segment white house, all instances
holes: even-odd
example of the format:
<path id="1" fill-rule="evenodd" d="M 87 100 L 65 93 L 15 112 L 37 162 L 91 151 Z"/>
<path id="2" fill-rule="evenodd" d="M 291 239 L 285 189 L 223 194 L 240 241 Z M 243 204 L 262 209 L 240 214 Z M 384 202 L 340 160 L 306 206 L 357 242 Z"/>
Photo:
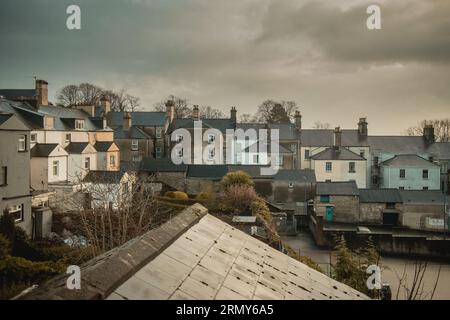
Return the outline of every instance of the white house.
<path id="1" fill-rule="evenodd" d="M 90 144 L 86 142 L 71 142 L 65 149 L 68 153 L 68 181 L 77 183 L 78 182 L 85 177 L 86 174 L 91 170 L 97 170 L 97 152 L 95 148 Z"/>
<path id="2" fill-rule="evenodd" d="M 48 190 L 48 186 L 54 183 L 66 182 L 68 179 L 68 174 L 67 170 L 68 166 L 68 154 L 60 145 L 55 143 L 45 144 L 36 143 L 31 150 L 31 187 L 35 190 Z"/>

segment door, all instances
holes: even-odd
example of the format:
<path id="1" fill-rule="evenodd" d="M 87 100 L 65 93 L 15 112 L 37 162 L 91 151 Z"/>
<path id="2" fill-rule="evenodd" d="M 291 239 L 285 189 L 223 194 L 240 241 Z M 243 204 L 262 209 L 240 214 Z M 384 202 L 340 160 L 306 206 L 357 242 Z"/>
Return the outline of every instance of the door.
<path id="1" fill-rule="evenodd" d="M 398 212 L 383 212 L 383 223 L 384 225 L 397 226 L 398 224 L 399 216 Z"/>
<path id="2" fill-rule="evenodd" d="M 327 206 L 326 209 L 326 217 L 325 217 L 327 222 L 331 222 L 333 219 L 333 207 L 329 206 Z"/>

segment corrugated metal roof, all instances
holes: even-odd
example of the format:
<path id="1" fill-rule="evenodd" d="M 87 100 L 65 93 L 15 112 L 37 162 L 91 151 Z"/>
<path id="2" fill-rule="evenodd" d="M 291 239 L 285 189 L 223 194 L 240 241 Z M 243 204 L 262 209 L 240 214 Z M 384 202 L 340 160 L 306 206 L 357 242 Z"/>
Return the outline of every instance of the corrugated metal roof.
<path id="1" fill-rule="evenodd" d="M 340 283 L 292 258 L 216 218 L 207 214 L 196 224 L 189 229 L 164 251 L 134 274 L 111 294 L 107 299 L 160 299 L 249 300 L 295 299 L 299 300 L 368 299 L 365 295 L 344 284 Z"/>
<path id="2" fill-rule="evenodd" d="M 345 196 L 350 195 L 359 195 L 359 191 L 358 189 L 355 181 L 350 181 L 346 182 L 317 182 L 317 195 L 341 195 Z"/>
<path id="3" fill-rule="evenodd" d="M 360 201 L 362 203 L 402 203 L 403 200 L 398 189 L 359 189 Z"/>

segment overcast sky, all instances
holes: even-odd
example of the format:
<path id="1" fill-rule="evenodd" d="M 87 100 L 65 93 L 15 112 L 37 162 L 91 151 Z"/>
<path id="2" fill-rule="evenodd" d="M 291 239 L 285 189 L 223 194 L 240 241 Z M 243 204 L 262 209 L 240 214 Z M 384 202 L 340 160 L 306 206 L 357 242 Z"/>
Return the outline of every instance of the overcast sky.
<path id="1" fill-rule="evenodd" d="M 354 129 L 359 117 L 367 117 L 371 134 L 399 134 L 422 119 L 450 117 L 450 0 L 410 0 L 378 1 L 382 10 L 382 30 L 371 31 L 366 28 L 366 7 L 374 1 L 356 0 L 157 0 L 2 0 L 0 4 L 0 88 L 26 88 L 34 86 L 33 76 L 49 81 L 51 101 L 64 84 L 89 82 L 111 89 L 123 89 L 141 98 L 142 109 L 151 109 L 154 103 L 171 94 L 187 98 L 192 103 L 216 107 L 228 113 L 231 106 L 237 106 L 238 114 L 254 112 L 258 104 L 267 98 L 297 101 L 301 108 L 305 127 L 311 127 L 315 121 L 327 122 L 334 126 Z M 66 7 L 74 3 L 81 7 L 82 30 L 69 32 L 66 27 Z"/>

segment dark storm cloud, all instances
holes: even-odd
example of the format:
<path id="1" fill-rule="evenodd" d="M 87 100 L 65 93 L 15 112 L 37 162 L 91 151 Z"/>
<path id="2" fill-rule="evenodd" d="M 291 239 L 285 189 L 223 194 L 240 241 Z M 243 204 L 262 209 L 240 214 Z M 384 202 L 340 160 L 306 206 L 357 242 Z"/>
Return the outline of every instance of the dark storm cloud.
<path id="1" fill-rule="evenodd" d="M 450 3 L 446 1 L 424 1 L 402 0 L 381 2 L 383 31 L 369 31 L 365 28 L 366 8 L 373 1 L 357 0 L 327 1 L 313 0 L 232 0 L 228 1 L 188 0 L 1 0 L 0 9 L 0 87 L 30 87 L 33 74 L 50 81 L 50 93 L 53 98 L 57 89 L 68 83 L 91 82 L 113 89 L 124 89 L 141 98 L 143 107 L 148 108 L 169 94 L 179 95 L 199 104 L 209 104 L 227 112 L 231 105 L 237 105 L 239 113 L 254 112 L 258 104 L 268 98 L 297 100 L 301 105 L 306 127 L 318 120 L 353 128 L 359 116 L 368 116 L 372 132 L 399 132 L 423 118 L 448 116 L 450 75 L 449 48 Z M 71 4 L 79 4 L 82 11 L 82 31 L 66 30 L 66 7 Z"/>

